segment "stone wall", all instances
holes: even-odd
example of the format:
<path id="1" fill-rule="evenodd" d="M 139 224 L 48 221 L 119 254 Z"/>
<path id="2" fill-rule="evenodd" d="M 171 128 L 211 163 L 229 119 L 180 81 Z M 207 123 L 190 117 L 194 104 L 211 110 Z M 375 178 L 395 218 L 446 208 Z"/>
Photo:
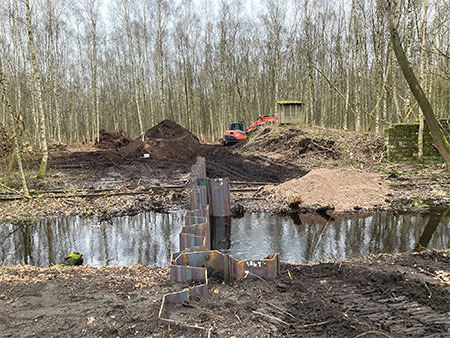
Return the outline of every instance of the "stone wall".
<path id="1" fill-rule="evenodd" d="M 393 125 L 385 130 L 385 142 L 387 159 L 392 162 L 417 162 L 418 146 L 417 141 L 418 137 L 419 125 L 418 123 L 413 123 L 407 124 L 403 123 Z M 425 123 L 424 136 L 424 162 L 443 162 L 443 160 L 437 149 L 432 144 L 432 137 Z M 450 126 L 448 120 L 444 119 L 439 121 L 446 131 L 450 134 Z"/>

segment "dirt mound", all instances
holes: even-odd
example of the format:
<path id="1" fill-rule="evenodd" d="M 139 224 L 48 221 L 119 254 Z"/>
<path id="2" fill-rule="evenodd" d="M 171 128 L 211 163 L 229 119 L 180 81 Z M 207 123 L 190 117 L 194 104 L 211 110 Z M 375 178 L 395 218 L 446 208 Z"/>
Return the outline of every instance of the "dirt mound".
<path id="1" fill-rule="evenodd" d="M 308 207 L 314 207 L 328 205 L 333 205 L 336 211 L 349 211 L 361 209 L 366 209 L 383 208 L 387 207 L 386 196 L 390 191 L 387 183 L 381 180 L 380 176 L 376 174 L 364 173 L 348 170 L 314 169 L 306 175 L 298 179 L 290 180 L 282 184 L 275 186 L 269 186 L 265 188 L 266 191 L 273 192 L 284 198 L 300 197 L 301 205 Z"/>
<path id="2" fill-rule="evenodd" d="M 260 129 L 251 140 L 252 141 L 243 146 L 244 150 L 256 150 L 276 152 L 286 151 L 295 156 L 311 153 L 320 153 L 328 157 L 337 158 L 338 154 L 334 140 L 318 138 L 312 135 L 308 135 L 303 131 L 297 128 L 281 126 L 273 126 Z"/>
<path id="3" fill-rule="evenodd" d="M 200 143 L 197 137 L 186 129 L 171 120 L 164 120 L 146 132 L 143 137 L 141 136 L 135 139 L 128 145 L 120 149 L 120 153 L 125 157 L 130 158 L 134 158 L 141 157 L 145 154 L 149 154 L 151 158 L 163 158 L 186 157 L 190 158 L 195 156 L 198 152 L 200 148 Z"/>
<path id="4" fill-rule="evenodd" d="M 152 128 L 145 133 L 145 137 L 149 139 L 171 139 L 183 137 L 186 135 L 189 135 L 198 140 L 193 134 L 183 127 L 175 122 L 167 119 L 162 121 Z"/>
<path id="5" fill-rule="evenodd" d="M 121 131 L 106 131 L 102 129 L 100 130 L 99 141 L 95 145 L 96 148 L 103 149 L 117 149 L 126 146 L 133 140 L 127 136 Z"/>
<path id="6" fill-rule="evenodd" d="M 295 126 L 291 125 L 287 126 L 274 125 L 259 130 L 252 135 L 249 141 L 241 147 L 241 151 L 245 153 L 253 153 L 259 152 L 278 159 L 288 159 L 293 162 L 296 162 L 306 169 L 311 169 L 319 167 L 355 167 L 359 169 L 375 167 L 386 161 L 384 157 L 384 141 L 382 135 L 330 129 L 318 127 L 304 126 Z"/>

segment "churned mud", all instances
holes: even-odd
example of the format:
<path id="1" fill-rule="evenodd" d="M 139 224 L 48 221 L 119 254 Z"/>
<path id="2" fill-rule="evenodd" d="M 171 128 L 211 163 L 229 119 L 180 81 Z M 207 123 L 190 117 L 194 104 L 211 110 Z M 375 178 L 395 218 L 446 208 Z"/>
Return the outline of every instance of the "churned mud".
<path id="1" fill-rule="evenodd" d="M 418 254 L 386 255 L 346 262 L 334 262 L 309 265 L 282 264 L 280 277 L 273 281 L 249 277 L 242 282 L 230 285 L 212 279 L 209 298 L 199 299 L 170 307 L 171 318 L 183 321 L 188 324 L 212 328 L 211 337 L 286 337 L 322 337 L 326 336 L 351 337 L 412 337 L 423 336 L 448 337 L 450 326 L 450 271 L 450 251 L 429 251 Z M 161 336 L 196 336 L 187 332 L 164 332 L 157 319 L 163 293 L 184 289 L 185 285 L 169 283 L 169 268 L 131 267 L 63 267 L 37 268 L 28 266 L 0 267 L 0 329 L 3 337 L 54 336 L 63 337 L 134 336 L 138 337 Z"/>
<path id="2" fill-rule="evenodd" d="M 205 156 L 207 165 L 207 176 L 212 177 L 229 177 L 232 182 L 232 203 L 242 205 L 246 211 L 266 211 L 278 213 L 289 213 L 294 205 L 294 211 L 310 211 L 324 205 L 333 205 L 337 210 L 366 211 L 380 209 L 423 210 L 436 205 L 448 205 L 450 201 L 450 172 L 440 165 L 396 164 L 387 163 L 383 155 L 384 148 L 382 138 L 374 135 L 335 130 L 274 125 L 263 127 L 253 135 L 247 143 L 228 147 L 212 144 L 202 144 L 195 135 L 172 121 L 165 120 L 135 139 L 131 139 L 122 133 L 102 131 L 100 142 L 93 146 L 78 144 L 54 147 L 49 159 L 49 175 L 45 182 L 38 183 L 31 181 L 29 186 L 34 192 L 32 200 L 23 200 L 21 195 L 11 190 L 4 190 L 0 195 L 0 218 L 39 217 L 57 214 L 97 214 L 111 216 L 135 213 L 148 210 L 166 211 L 187 207 L 189 203 L 189 172 L 197 156 Z M 13 187 L 20 191 L 20 182 L 13 178 Z M 273 189 L 264 188 L 269 184 L 273 185 Z"/>

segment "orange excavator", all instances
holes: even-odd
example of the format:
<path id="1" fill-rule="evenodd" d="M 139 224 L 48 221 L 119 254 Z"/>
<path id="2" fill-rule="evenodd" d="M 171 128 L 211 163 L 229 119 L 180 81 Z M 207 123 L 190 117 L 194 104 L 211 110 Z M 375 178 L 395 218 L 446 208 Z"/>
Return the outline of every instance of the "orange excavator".
<path id="1" fill-rule="evenodd" d="M 266 122 L 278 121 L 278 117 L 271 115 L 264 115 L 257 118 L 258 119 L 244 132 L 243 122 L 231 122 L 228 130 L 226 130 L 224 137 L 222 140 L 222 144 L 226 146 L 235 144 L 241 141 L 245 141 L 251 133 L 255 131 L 259 126 Z"/>

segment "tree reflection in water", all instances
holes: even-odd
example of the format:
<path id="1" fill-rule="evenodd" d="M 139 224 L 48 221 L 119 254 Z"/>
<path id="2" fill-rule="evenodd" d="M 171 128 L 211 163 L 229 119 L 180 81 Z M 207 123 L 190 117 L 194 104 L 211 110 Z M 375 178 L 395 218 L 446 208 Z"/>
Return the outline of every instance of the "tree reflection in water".
<path id="1" fill-rule="evenodd" d="M 361 218 L 335 220 L 329 222 L 316 215 L 299 215 L 295 225 L 292 219 L 265 213 L 249 213 L 238 219 L 228 219 L 216 221 L 213 225 L 211 239 L 213 246 L 230 253 L 241 259 L 260 259 L 274 252 L 280 252 L 282 260 L 300 263 L 308 261 L 320 261 L 334 259 L 347 259 L 385 252 L 390 253 L 406 252 L 427 248 L 448 249 L 450 230 L 450 209 L 436 209 L 427 214 L 400 214 L 384 212 Z M 60 263 L 69 252 L 76 251 L 83 253 L 87 265 L 128 265 L 139 264 L 163 266 L 169 264 L 171 252 L 178 251 L 178 235 L 182 225 L 184 212 L 180 211 L 175 213 L 161 214 L 153 212 L 115 218 L 110 223 L 73 216 L 48 219 L 36 222 L 24 221 L 0 225 L 0 263 L 5 265 L 22 264 L 30 264 L 41 266 Z"/>

